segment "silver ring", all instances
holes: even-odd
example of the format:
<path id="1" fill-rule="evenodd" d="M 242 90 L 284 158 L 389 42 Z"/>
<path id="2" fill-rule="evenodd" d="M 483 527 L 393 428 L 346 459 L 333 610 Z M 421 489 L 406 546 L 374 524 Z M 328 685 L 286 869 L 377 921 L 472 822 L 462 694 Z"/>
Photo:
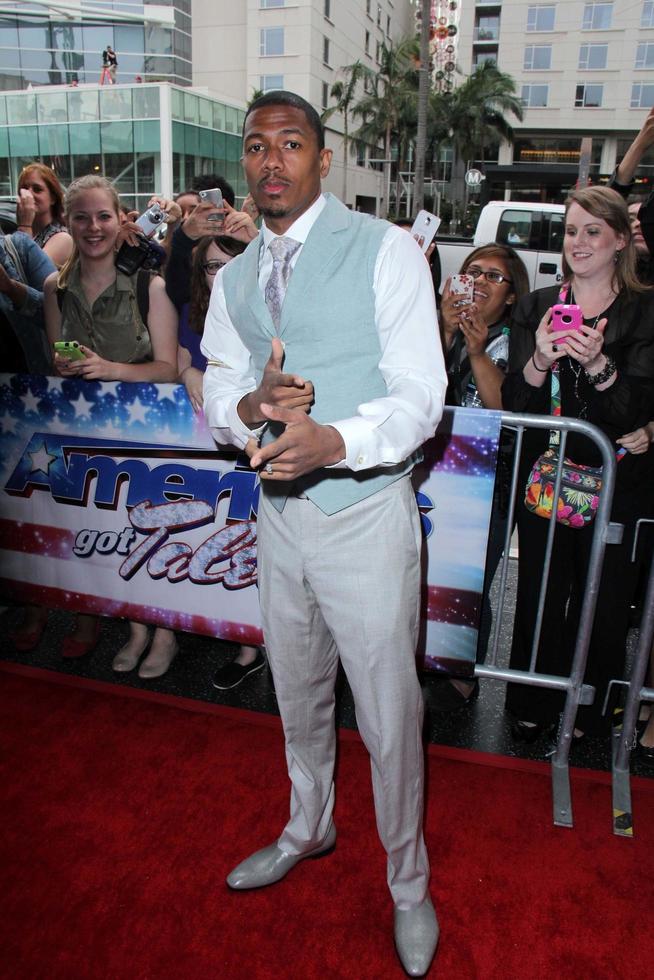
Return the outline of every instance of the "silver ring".
<path id="1" fill-rule="evenodd" d="M 265 470 L 268 475 L 272 475 L 273 473 L 273 467 L 272 465 L 269 461 L 265 466 Z"/>

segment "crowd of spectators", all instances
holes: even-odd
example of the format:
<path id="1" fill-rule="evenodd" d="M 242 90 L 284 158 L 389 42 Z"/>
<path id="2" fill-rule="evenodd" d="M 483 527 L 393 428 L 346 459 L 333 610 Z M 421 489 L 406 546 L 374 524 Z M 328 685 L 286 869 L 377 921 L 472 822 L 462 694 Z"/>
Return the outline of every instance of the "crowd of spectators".
<path id="1" fill-rule="evenodd" d="M 449 381 L 448 402 L 459 406 L 565 416 L 595 423 L 613 442 L 619 462 L 612 518 L 625 526 L 622 543 L 607 550 L 585 681 L 597 687 L 595 704 L 579 710 L 576 737 L 603 731 L 601 708 L 608 679 L 622 675 L 628 631 L 653 548 L 642 543 L 636 563 L 630 557 L 638 520 L 654 516 L 654 201 L 632 197 L 632 185 L 640 160 L 654 142 L 653 111 L 617 170 L 610 187 L 579 188 L 566 201 L 562 285 L 530 292 L 526 268 L 514 247 L 490 243 L 469 253 L 460 271 L 475 280 L 472 301 L 464 305 L 450 290 L 448 280 L 439 296 L 440 267 L 436 245 L 426 257 L 432 265 Z M 76 179 L 65 192 L 51 169 L 36 161 L 25 166 L 18 181 L 17 232 L 0 240 L 0 322 L 7 372 L 52 373 L 91 380 L 172 382 L 184 383 L 194 412 L 202 412 L 205 359 L 199 347 L 215 276 L 258 235 L 256 206 L 250 197 L 238 211 L 231 186 L 217 174 L 203 175 L 173 200 L 155 197 L 148 203 L 162 211 L 167 231 L 160 246 L 153 245 L 156 269 L 128 274 L 115 267 L 120 246 L 138 248 L 143 234 L 107 179 L 96 175 Z M 557 529 L 537 659 L 538 670 L 566 675 L 572 663 L 593 527 L 568 525 Z M 525 669 L 531 656 L 548 522 L 516 501 L 519 546 L 518 595 L 510 666 Z M 500 444 L 477 661 L 484 659 L 490 626 L 489 590 L 505 541 L 514 441 L 506 432 Z M 168 670 L 178 650 L 174 632 L 133 622 L 127 643 L 114 655 L 113 668 L 120 673 L 138 668 L 141 678 L 159 677 Z M 557 692 L 510 683 L 506 696 L 515 739 L 532 742 L 553 730 L 562 704 Z M 266 664 L 261 649 L 242 646 L 235 658 L 216 672 L 214 686 L 229 690 Z M 98 617 L 80 615 L 61 649 L 64 657 L 79 657 L 93 651 L 98 639 Z M 437 686 L 436 707 L 446 710 L 465 708 L 478 694 L 478 681 L 454 677 Z M 10 639 L 20 651 L 36 647 L 47 624 L 47 610 L 30 606 Z M 529 431 L 523 443 L 518 484 L 523 490 L 533 463 L 552 443 L 549 431 Z M 561 302 L 580 306 L 583 326 L 565 334 L 553 328 L 551 308 Z M 582 437 L 572 436 L 566 453 L 582 466 L 597 466 L 597 454 Z M 644 710 L 638 751 L 654 765 L 654 722 Z M 78 361 L 53 351 L 55 342 L 77 340 L 86 356 Z M 200 190 L 219 187 L 225 205 L 220 209 L 200 197 Z"/>

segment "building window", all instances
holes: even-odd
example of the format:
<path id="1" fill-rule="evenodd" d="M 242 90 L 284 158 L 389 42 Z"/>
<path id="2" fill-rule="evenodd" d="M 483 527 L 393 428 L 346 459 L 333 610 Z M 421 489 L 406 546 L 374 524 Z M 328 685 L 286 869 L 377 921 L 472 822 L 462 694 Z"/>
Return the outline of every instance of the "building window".
<path id="1" fill-rule="evenodd" d="M 329 84 L 326 82 L 322 82 L 322 111 L 326 110 L 329 106 Z"/>
<path id="2" fill-rule="evenodd" d="M 500 21 L 498 16 L 479 16 L 475 29 L 474 38 L 475 41 L 497 41 L 499 38 Z"/>
<path id="3" fill-rule="evenodd" d="M 285 0 L 260 0 L 260 8 L 277 8 L 285 6 Z"/>
<path id="4" fill-rule="evenodd" d="M 324 0 L 324 17 L 329 20 L 331 12 L 331 4 L 330 0 Z"/>
<path id="5" fill-rule="evenodd" d="M 611 28 L 612 24 L 613 2 L 596 2 L 594 3 L 587 3 L 584 8 L 582 24 L 582 30 L 599 30 Z"/>
<path id="6" fill-rule="evenodd" d="M 552 45 L 530 45 L 525 48 L 524 57 L 524 70 L 547 70 L 551 68 L 551 63 Z"/>
<path id="7" fill-rule="evenodd" d="M 323 37 L 323 63 L 329 67 L 330 61 L 330 42 L 327 37 Z"/>
<path id="8" fill-rule="evenodd" d="M 390 14 L 387 15 L 386 24 L 386 36 L 390 38 L 391 30 L 391 18 Z"/>
<path id="9" fill-rule="evenodd" d="M 377 4 L 377 27 L 381 27 L 382 17 L 382 10 L 381 5 Z"/>
<path id="10" fill-rule="evenodd" d="M 366 55 L 370 56 L 370 33 L 367 29 L 365 32 L 365 42 L 364 49 Z"/>
<path id="11" fill-rule="evenodd" d="M 271 91 L 284 90 L 284 76 L 280 74 L 273 74 L 269 75 L 260 75 L 260 88 L 263 93 Z"/>
<path id="12" fill-rule="evenodd" d="M 376 50 L 375 59 L 378 65 L 381 63 L 381 49 L 382 45 L 380 41 L 376 41 Z"/>
<path id="13" fill-rule="evenodd" d="M 497 51 L 493 52 L 479 51 L 481 52 L 476 52 L 473 58 L 473 69 L 478 67 L 487 62 L 497 63 Z"/>
<path id="14" fill-rule="evenodd" d="M 637 46 L 637 51 L 635 65 L 635 69 L 649 69 L 654 68 L 654 43 L 639 43 Z"/>
<path id="15" fill-rule="evenodd" d="M 370 18 L 371 16 L 371 9 L 372 3 L 371 5 L 371 0 L 366 0 L 366 13 Z"/>
<path id="16" fill-rule="evenodd" d="M 279 56 L 284 54 L 284 27 L 276 27 L 274 28 L 265 28 L 260 30 L 260 56 Z"/>
<path id="17" fill-rule="evenodd" d="M 527 108 L 546 107 L 548 103 L 549 85 L 530 84 L 532 85 L 522 85 L 521 97 Z"/>
<path id="18" fill-rule="evenodd" d="M 555 5 L 542 5 L 540 6 L 531 6 L 528 9 L 527 26 L 527 32 L 546 31 L 553 31 L 555 23 Z"/>
<path id="19" fill-rule="evenodd" d="M 654 106 L 654 84 L 637 83 L 632 85 L 631 104 L 631 108 L 650 108 Z"/>
<path id="20" fill-rule="evenodd" d="M 575 107 L 591 107 L 598 108 L 602 106 L 603 92 L 603 84 L 582 84 L 576 86 L 575 103 Z"/>
<path id="21" fill-rule="evenodd" d="M 607 60 L 608 44 L 585 44 L 580 46 L 580 50 L 578 68 L 584 70 L 594 70 L 605 69 L 607 65 Z"/>
<path id="22" fill-rule="evenodd" d="M 645 28 L 654 27 L 654 2 L 644 2 L 641 17 L 641 27 Z"/>

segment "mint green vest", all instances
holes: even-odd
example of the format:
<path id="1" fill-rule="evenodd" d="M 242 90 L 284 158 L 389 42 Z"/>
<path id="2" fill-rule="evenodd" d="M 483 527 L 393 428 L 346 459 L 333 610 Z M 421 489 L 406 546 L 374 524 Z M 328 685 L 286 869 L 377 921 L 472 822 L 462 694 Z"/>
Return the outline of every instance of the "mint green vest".
<path id="1" fill-rule="evenodd" d="M 327 203 L 311 229 L 291 275 L 282 310 L 279 334 L 285 345 L 284 371 L 312 381 L 316 393 L 310 415 L 315 421 L 326 424 L 356 415 L 359 404 L 387 395 L 387 389 L 379 367 L 381 351 L 375 319 L 374 270 L 380 246 L 389 224 L 349 210 L 332 195 L 326 195 Z M 239 335 L 252 357 L 257 385 L 271 352 L 271 340 L 276 332 L 257 281 L 262 236 L 257 237 L 242 254 L 227 265 L 222 275 L 228 313 Z M 305 493 L 325 514 L 333 514 L 375 493 L 412 469 L 413 457 L 398 466 L 357 471 L 323 468 L 291 484 L 261 481 L 267 495 L 280 512 L 289 493 Z M 280 432 L 272 424 L 266 434 L 268 441 Z"/>

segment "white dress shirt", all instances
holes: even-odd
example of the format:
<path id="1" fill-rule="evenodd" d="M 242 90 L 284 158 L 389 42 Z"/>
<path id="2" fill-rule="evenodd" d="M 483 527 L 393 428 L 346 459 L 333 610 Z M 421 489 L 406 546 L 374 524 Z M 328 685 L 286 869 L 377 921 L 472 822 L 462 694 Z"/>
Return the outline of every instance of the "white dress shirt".
<path id="1" fill-rule="evenodd" d="M 374 270 L 375 319 L 382 351 L 379 367 L 387 388 L 387 395 L 358 405 L 357 414 L 349 418 L 333 420 L 330 424 L 339 431 L 345 445 L 346 457 L 334 467 L 358 470 L 399 464 L 433 435 L 442 414 L 447 380 L 439 334 L 433 286 L 429 266 L 417 244 L 405 230 L 390 225 L 381 243 Z M 205 324 L 201 349 L 210 362 L 204 376 L 204 412 L 217 443 L 244 448 L 248 439 L 261 430 L 250 430 L 239 417 L 237 407 L 242 398 L 256 387 L 252 359 L 231 321 L 227 310 L 221 272 L 216 277 Z M 325 197 L 321 196 L 293 223 L 283 236 L 304 243 L 315 221 L 325 205 Z M 274 235 L 264 224 L 262 230 L 262 250 L 259 273 L 259 288 L 263 291 L 272 270 L 272 257 L 268 246 Z M 303 251 L 301 246 L 290 261 L 292 269 Z"/>

